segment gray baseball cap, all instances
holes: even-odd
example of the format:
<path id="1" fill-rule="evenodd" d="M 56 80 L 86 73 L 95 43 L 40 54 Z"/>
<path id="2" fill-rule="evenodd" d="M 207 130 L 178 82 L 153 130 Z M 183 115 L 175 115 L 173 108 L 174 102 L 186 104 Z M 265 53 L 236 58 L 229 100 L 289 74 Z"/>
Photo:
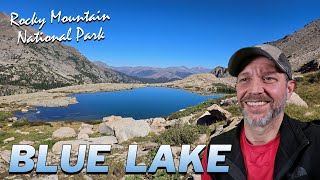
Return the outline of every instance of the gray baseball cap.
<path id="1" fill-rule="evenodd" d="M 232 55 L 232 56 L 229 61 L 228 66 L 228 70 L 230 74 L 231 75 L 237 77 L 240 72 L 242 71 L 245 66 L 249 64 L 252 59 L 253 61 L 253 57 L 259 56 L 263 56 L 268 58 L 273 61 L 278 68 L 285 73 L 286 73 L 289 79 L 292 80 L 292 71 L 291 66 L 288 60 L 283 52 L 278 48 L 274 46 L 266 44 L 260 44 L 262 45 L 257 45 L 253 47 L 248 47 L 240 49 Z"/>

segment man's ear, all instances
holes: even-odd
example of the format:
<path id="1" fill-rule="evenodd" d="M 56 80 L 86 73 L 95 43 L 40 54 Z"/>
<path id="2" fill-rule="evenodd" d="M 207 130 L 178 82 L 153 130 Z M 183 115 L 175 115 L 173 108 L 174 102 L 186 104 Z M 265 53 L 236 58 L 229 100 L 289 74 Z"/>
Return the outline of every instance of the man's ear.
<path id="1" fill-rule="evenodd" d="M 289 80 L 287 83 L 287 100 L 290 99 L 291 96 L 293 92 L 296 87 L 296 81 L 292 80 Z"/>

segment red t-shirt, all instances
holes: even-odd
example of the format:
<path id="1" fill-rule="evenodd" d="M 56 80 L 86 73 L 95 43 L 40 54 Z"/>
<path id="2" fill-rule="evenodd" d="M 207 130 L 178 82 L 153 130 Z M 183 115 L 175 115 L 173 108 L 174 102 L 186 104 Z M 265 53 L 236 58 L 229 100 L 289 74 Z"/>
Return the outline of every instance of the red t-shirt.
<path id="1" fill-rule="evenodd" d="M 247 174 L 247 180 L 266 180 L 273 179 L 274 165 L 276 155 L 280 141 L 280 135 L 278 134 L 275 139 L 265 144 L 261 145 L 253 145 L 249 143 L 245 136 L 244 130 L 242 127 L 241 133 L 240 144 L 246 168 Z M 204 154 L 201 162 L 204 170 L 204 173 L 200 175 L 202 180 L 213 180 L 207 172 L 208 147 L 204 150 Z"/>
<path id="2" fill-rule="evenodd" d="M 201 180 L 212 180 L 212 179 L 208 173 L 207 172 L 207 167 L 208 151 L 208 145 L 204 151 L 203 157 L 201 162 L 202 164 L 203 170 L 204 168 L 204 173 L 201 174 Z"/>
<path id="3" fill-rule="evenodd" d="M 245 135 L 244 129 L 242 127 L 241 133 L 240 144 L 242 152 L 244 158 L 244 162 L 246 167 L 247 175 L 247 179 L 250 180 L 271 180 L 273 179 L 274 167 L 275 159 L 278 148 L 280 141 L 280 135 L 278 134 L 275 139 L 265 144 L 261 145 L 253 145 L 249 142 L 248 141 Z"/>

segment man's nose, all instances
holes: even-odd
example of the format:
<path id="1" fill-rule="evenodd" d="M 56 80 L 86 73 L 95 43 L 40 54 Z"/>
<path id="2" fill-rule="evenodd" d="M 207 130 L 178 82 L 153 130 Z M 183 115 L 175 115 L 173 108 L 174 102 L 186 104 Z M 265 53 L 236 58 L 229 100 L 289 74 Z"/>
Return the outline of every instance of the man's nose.
<path id="1" fill-rule="evenodd" d="M 249 85 L 248 84 L 249 88 L 248 86 L 248 92 L 251 94 L 260 94 L 264 92 L 263 81 L 259 79 L 252 79 Z"/>

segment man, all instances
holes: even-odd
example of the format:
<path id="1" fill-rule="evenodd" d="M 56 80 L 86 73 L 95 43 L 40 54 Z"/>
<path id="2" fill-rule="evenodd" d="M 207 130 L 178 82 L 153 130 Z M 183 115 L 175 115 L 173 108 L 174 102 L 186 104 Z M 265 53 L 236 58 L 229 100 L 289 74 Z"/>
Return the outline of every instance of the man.
<path id="1" fill-rule="evenodd" d="M 225 152 L 225 162 L 217 165 L 229 166 L 229 173 L 206 173 L 202 174 L 202 179 L 215 179 L 219 180 L 230 179 L 256 179 L 260 180 L 277 179 L 320 179 L 320 126 L 309 123 L 305 123 L 294 120 L 287 116 L 284 112 L 286 102 L 292 94 L 295 88 L 296 84 L 292 77 L 292 72 L 290 64 L 288 60 L 281 50 L 271 45 L 263 44 L 253 47 L 249 47 L 240 49 L 229 59 L 228 70 L 231 75 L 237 77 L 236 89 L 237 93 L 237 99 L 244 117 L 236 128 L 219 136 L 212 138 L 209 144 L 232 144 L 232 148 L 231 152 Z M 206 149 L 202 162 L 206 170 L 208 148 Z"/>

